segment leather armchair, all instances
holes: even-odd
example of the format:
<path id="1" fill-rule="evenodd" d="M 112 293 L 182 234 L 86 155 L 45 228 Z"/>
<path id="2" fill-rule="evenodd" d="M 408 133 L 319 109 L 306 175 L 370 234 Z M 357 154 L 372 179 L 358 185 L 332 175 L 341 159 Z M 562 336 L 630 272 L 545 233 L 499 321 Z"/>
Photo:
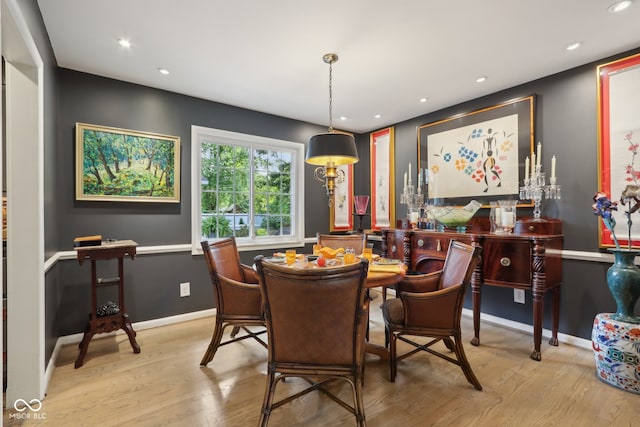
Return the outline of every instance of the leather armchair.
<path id="1" fill-rule="evenodd" d="M 261 295 L 259 288 L 257 275 L 252 268 L 241 263 L 234 237 L 217 241 L 211 244 L 203 240 L 201 244 L 214 289 L 216 301 L 216 319 L 212 339 L 200 363 L 202 366 L 206 366 L 213 358 L 218 348 L 222 346 L 249 338 L 253 338 L 266 348 L 267 344 L 258 336 L 266 333 L 266 328 L 256 332 L 249 329 L 250 326 L 265 326 Z M 229 340 L 222 342 L 223 332 L 229 326 L 233 327 Z M 241 328 L 247 334 L 237 337 L 237 334 Z"/>
<path id="2" fill-rule="evenodd" d="M 369 303 L 364 286 L 368 269 L 367 260 L 344 266 L 319 269 L 298 269 L 263 261 L 263 256 L 257 256 L 255 260 L 264 302 L 269 344 L 267 371 L 267 386 L 263 403 L 260 425 L 266 426 L 273 410 L 311 391 L 318 390 L 325 394 L 355 415 L 359 426 L 365 425 L 365 417 L 362 390 L 364 375 L 365 330 L 367 326 Z M 274 402 L 276 385 L 288 377 L 301 377 L 307 379 L 312 386 Z M 332 393 L 333 388 L 326 388 L 329 383 L 338 380 L 349 382 L 353 395 L 353 406 L 347 403 Z"/>
<path id="3" fill-rule="evenodd" d="M 464 302 L 464 296 L 474 270 L 479 261 L 481 249 L 479 246 L 470 246 L 457 241 L 452 241 L 449 247 L 443 270 L 429 274 L 408 276 L 396 285 L 397 298 L 385 301 L 383 305 L 383 313 L 388 341 L 390 346 L 390 380 L 395 381 L 398 361 L 417 353 L 422 350 L 440 357 L 461 367 L 468 381 L 479 391 L 482 387 L 472 370 L 464 351 L 461 338 L 461 315 Z M 397 355 L 397 339 L 417 347 L 404 355 Z M 454 358 L 435 350 L 432 346 L 441 341 L 456 357 Z M 427 337 L 432 339 L 423 345 L 407 337 Z"/>
<path id="4" fill-rule="evenodd" d="M 317 243 L 322 246 L 334 249 L 343 248 L 353 248 L 356 255 L 361 255 L 366 243 L 366 234 L 349 234 L 341 235 L 325 234 L 317 233 Z"/>

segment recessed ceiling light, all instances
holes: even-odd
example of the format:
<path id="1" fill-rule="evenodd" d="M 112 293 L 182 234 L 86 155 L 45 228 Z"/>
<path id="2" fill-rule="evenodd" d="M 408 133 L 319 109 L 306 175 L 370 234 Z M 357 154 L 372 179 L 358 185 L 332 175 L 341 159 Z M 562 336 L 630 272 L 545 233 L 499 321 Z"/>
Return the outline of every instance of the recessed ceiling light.
<path id="1" fill-rule="evenodd" d="M 341 116 L 338 118 L 342 121 L 345 121 L 349 119 L 345 116 Z"/>
<path id="2" fill-rule="evenodd" d="M 566 50 L 571 51 L 575 50 L 581 46 L 581 43 L 579 42 L 572 42 L 566 46 Z"/>
<path id="3" fill-rule="evenodd" d="M 118 38 L 118 42 L 122 47 L 126 48 L 130 48 L 131 47 L 131 43 L 128 39 L 120 38 L 119 40 Z"/>
<path id="4" fill-rule="evenodd" d="M 158 68 L 158 72 L 164 75 L 168 75 L 169 73 L 169 71 L 167 69 L 163 68 Z"/>
<path id="5" fill-rule="evenodd" d="M 374 118 L 377 119 L 381 118 L 381 115 L 380 114 L 376 114 L 375 113 Z"/>
<path id="6" fill-rule="evenodd" d="M 624 1 L 619 1 L 612 4 L 608 7 L 608 11 L 611 13 L 615 13 L 620 12 L 630 7 L 632 3 L 632 0 L 622 0 Z"/>
<path id="7" fill-rule="evenodd" d="M 418 101 L 421 103 L 423 103 L 427 102 L 428 98 L 424 97 L 426 98 L 422 98 Z"/>
<path id="8" fill-rule="evenodd" d="M 478 83 L 481 83 L 487 80 L 487 77 L 485 76 L 481 76 L 476 79 L 477 84 Z"/>

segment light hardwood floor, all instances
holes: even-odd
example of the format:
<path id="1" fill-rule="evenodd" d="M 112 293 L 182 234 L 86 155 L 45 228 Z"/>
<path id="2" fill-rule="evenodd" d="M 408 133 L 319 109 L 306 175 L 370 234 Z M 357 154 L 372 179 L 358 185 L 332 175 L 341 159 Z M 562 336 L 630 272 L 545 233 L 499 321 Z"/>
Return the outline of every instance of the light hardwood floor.
<path id="1" fill-rule="evenodd" d="M 563 344 L 555 348 L 543 341 L 542 362 L 535 362 L 529 358 L 533 343 L 531 335 L 482 323 L 480 347 L 468 345 L 472 334 L 471 320 L 465 317 L 463 328 L 466 354 L 484 389 L 477 392 L 466 380 L 458 367 L 426 353 L 400 361 L 396 383 L 389 382 L 388 362 L 367 354 L 364 395 L 367 424 L 372 427 L 379 426 L 636 426 L 640 425 L 640 396 L 617 389 L 602 382 L 596 378 L 592 351 Z M 211 337 L 213 318 L 207 318 L 138 332 L 137 340 L 143 351 L 134 355 L 125 335 L 92 340 L 83 368 L 73 369 L 78 352 L 77 345 L 63 347 L 40 414 L 47 419 L 16 419 L 13 411 L 4 411 L 4 425 L 104 426 L 257 426 L 266 380 L 266 349 L 251 341 L 222 347 L 207 368 L 199 367 L 199 361 Z M 354 416 L 319 393 L 313 393 L 273 411 L 270 426 L 355 426 Z M 371 341 L 383 343 L 383 324 L 379 313 L 379 297 L 372 302 Z M 278 386 L 278 394 L 300 388 L 303 383 L 294 379 Z M 348 399 L 348 387 L 339 386 L 341 394 Z"/>

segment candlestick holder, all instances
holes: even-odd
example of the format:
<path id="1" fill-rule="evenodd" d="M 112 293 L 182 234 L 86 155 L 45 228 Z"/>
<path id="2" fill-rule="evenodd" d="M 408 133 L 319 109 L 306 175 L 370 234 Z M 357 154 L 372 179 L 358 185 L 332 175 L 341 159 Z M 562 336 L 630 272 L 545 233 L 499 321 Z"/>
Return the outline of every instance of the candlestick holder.
<path id="1" fill-rule="evenodd" d="M 411 178 L 409 178 L 400 199 L 401 204 L 407 205 L 407 216 L 413 228 L 416 228 L 418 221 L 420 208 L 424 202 L 424 195 L 419 187 L 416 193 L 416 186 L 414 186 Z"/>
<path id="2" fill-rule="evenodd" d="M 355 210 L 354 215 L 357 215 L 359 219 L 358 230 L 359 233 L 363 233 L 363 222 L 364 216 L 369 215 L 366 213 L 369 200 L 369 196 L 365 195 L 355 195 L 354 198 L 354 202 Z"/>
<path id="3" fill-rule="evenodd" d="M 540 205 L 543 199 L 548 199 L 557 200 L 561 199 L 561 186 L 557 184 L 557 177 L 554 176 L 550 177 L 550 184 L 546 185 L 545 173 L 541 172 L 541 165 L 535 165 L 534 171 L 530 177 L 525 177 L 524 182 L 524 186 L 520 187 L 519 199 L 529 199 L 534 201 L 534 208 L 533 213 L 534 219 L 540 219 L 541 215 Z"/>

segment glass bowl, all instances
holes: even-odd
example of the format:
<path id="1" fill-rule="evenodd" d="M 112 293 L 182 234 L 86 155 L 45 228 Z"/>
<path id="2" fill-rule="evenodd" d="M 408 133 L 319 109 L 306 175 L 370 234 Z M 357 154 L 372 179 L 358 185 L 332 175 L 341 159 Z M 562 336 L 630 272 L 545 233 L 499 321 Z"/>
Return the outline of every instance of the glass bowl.
<path id="1" fill-rule="evenodd" d="M 428 212 L 438 223 L 447 228 L 455 228 L 457 232 L 465 232 L 467 224 L 479 209 L 482 205 L 473 199 L 470 203 L 463 207 L 455 206 L 433 206 Z"/>

